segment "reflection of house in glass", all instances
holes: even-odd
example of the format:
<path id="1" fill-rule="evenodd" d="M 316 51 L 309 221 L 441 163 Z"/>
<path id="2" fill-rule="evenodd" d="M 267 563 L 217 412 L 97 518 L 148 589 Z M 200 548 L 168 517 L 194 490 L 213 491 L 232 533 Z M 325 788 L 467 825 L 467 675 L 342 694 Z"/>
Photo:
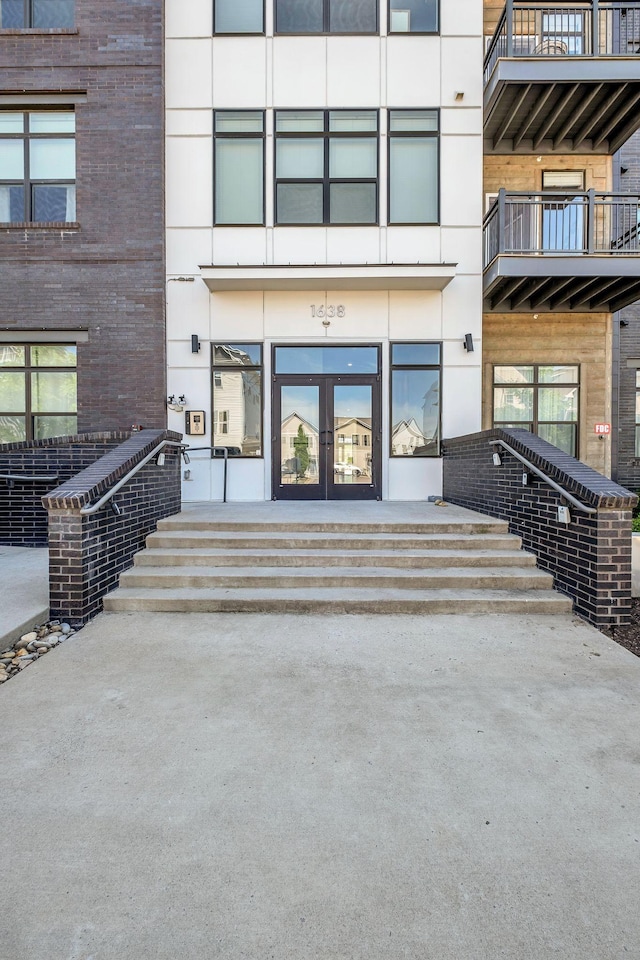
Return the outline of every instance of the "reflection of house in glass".
<path id="1" fill-rule="evenodd" d="M 255 370 L 241 370 L 243 366 L 256 366 L 247 353 L 240 349 L 226 345 L 216 345 L 214 352 L 214 363 L 216 367 L 223 367 L 228 365 L 229 369 L 214 369 L 214 422 L 213 429 L 215 446 L 227 446 L 231 454 L 255 455 L 259 456 L 261 452 L 261 393 L 259 373 Z"/>
<path id="2" fill-rule="evenodd" d="M 358 468 L 362 476 L 370 476 L 371 466 L 371 449 L 372 441 L 371 418 L 359 418 L 355 417 L 345 418 L 335 417 L 334 422 L 334 458 L 337 463 L 351 465 Z"/>
<path id="3" fill-rule="evenodd" d="M 430 450 L 433 454 L 438 454 L 439 440 L 439 420 L 440 414 L 439 383 L 439 379 L 435 379 L 425 395 L 422 409 L 423 411 L 423 433 L 425 450 L 415 450 L 415 455 L 427 455 Z"/>
<path id="4" fill-rule="evenodd" d="M 318 463 L 319 433 L 317 428 L 297 413 L 293 412 L 283 420 L 281 427 L 281 467 L 282 483 L 312 483 L 318 481 Z"/>
<path id="5" fill-rule="evenodd" d="M 422 406 L 422 430 L 416 418 L 412 417 L 401 420 L 394 425 L 392 433 L 392 451 L 393 455 L 434 456 L 438 454 L 439 442 L 439 382 L 435 379 L 424 396 Z"/>
<path id="6" fill-rule="evenodd" d="M 425 448 L 427 441 L 423 433 L 420 429 L 415 419 L 411 418 L 410 420 L 402 420 L 394 426 L 392 434 L 392 451 L 394 455 L 419 455 L 421 450 Z"/>

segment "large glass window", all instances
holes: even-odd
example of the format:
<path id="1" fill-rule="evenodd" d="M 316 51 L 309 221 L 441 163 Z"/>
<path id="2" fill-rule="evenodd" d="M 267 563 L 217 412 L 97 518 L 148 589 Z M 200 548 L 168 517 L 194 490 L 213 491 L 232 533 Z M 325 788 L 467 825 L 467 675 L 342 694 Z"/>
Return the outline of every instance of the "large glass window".
<path id="1" fill-rule="evenodd" d="M 264 223 L 264 114 L 260 111 L 217 111 L 214 115 L 214 138 L 215 142 L 214 167 L 214 222 L 219 225 L 260 225 Z"/>
<path id="2" fill-rule="evenodd" d="M 390 110 L 389 115 L 389 224 L 437 224 L 439 219 L 439 110 Z"/>
<path id="3" fill-rule="evenodd" d="M 391 456 L 440 456 L 440 393 L 441 371 L 441 345 L 437 343 L 392 343 L 391 348 Z"/>
<path id="4" fill-rule="evenodd" d="M 439 28 L 438 12 L 439 0 L 390 0 L 389 13 L 389 33 L 437 33 Z"/>
<path id="5" fill-rule="evenodd" d="M 59 112 L 34 112 L 0 111 L 0 223 L 23 223 L 75 222 L 76 218 L 75 114 L 71 111 Z"/>
<path id="6" fill-rule="evenodd" d="M 14 442 L 60 436 L 74 435 L 77 431 L 77 395 L 76 346 L 60 344 L 32 345 L 12 344 L 0 344 L 0 443 Z"/>
<path id="7" fill-rule="evenodd" d="M 264 0 L 215 0 L 214 7 L 214 34 L 259 34 L 264 32 L 263 20 L 264 16 Z"/>
<path id="8" fill-rule="evenodd" d="M 502 365 L 494 367 L 493 401 L 494 405 L 493 421 L 495 427 L 514 427 L 529 430 L 572 456 L 578 456 L 579 378 L 579 367 L 575 365 Z"/>
<path id="9" fill-rule="evenodd" d="M 281 224 L 372 224 L 377 223 L 378 189 L 378 113 L 374 110 L 318 111 L 277 111 L 275 120 L 276 138 L 276 223 Z"/>
<path id="10" fill-rule="evenodd" d="M 0 0 L 0 28 L 9 29 L 40 28 L 44 29 L 67 28 L 74 28 L 74 0 Z"/>
<path id="11" fill-rule="evenodd" d="M 231 456 L 262 457 L 262 344 L 226 344 L 212 344 L 213 394 L 213 446 L 226 446 Z"/>
<path id="12" fill-rule="evenodd" d="M 368 34 L 376 33 L 378 29 L 377 16 L 377 0 L 276 0 L 276 33 L 288 34 L 340 33 L 349 34 Z"/>

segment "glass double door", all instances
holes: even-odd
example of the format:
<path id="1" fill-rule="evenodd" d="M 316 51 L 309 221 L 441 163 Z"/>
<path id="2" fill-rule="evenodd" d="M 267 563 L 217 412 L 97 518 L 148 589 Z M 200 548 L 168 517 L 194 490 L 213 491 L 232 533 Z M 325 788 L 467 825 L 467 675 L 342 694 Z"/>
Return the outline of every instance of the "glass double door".
<path id="1" fill-rule="evenodd" d="M 343 500 L 381 499 L 380 468 L 381 455 L 379 378 L 371 376 L 329 375 L 276 375 L 274 379 L 273 466 L 273 499 Z"/>

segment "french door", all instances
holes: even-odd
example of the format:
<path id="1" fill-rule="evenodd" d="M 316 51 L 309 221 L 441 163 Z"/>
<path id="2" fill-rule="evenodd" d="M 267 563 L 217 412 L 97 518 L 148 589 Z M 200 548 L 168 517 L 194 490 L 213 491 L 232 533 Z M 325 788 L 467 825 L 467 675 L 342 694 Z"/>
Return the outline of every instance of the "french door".
<path id="1" fill-rule="evenodd" d="M 274 376 L 272 445 L 273 475 L 272 499 L 345 500 L 381 499 L 381 449 L 380 376 L 352 375 L 316 375 L 288 374 Z"/>

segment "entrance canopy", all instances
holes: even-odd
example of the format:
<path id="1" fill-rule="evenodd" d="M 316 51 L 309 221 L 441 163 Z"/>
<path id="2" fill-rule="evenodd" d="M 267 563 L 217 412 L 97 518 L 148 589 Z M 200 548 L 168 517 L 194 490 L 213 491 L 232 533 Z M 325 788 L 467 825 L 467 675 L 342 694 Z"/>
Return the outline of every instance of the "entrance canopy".
<path id="1" fill-rule="evenodd" d="M 442 263 L 438 264 L 288 265 L 200 266 L 202 277 L 211 291 L 283 290 L 317 290 L 322 289 L 341 290 L 443 290 L 455 276 L 457 264 Z"/>

